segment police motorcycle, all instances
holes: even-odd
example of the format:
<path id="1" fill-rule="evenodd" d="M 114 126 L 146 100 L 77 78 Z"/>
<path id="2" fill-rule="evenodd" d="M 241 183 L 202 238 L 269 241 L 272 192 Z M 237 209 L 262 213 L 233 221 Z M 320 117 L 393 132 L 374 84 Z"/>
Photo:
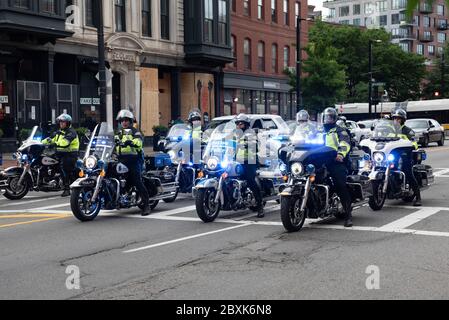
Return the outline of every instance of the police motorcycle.
<path id="1" fill-rule="evenodd" d="M 167 135 L 164 150 L 169 155 L 172 165 L 166 169 L 174 174 L 179 188 L 179 192 L 191 194 L 196 180 L 202 169 L 201 161 L 202 153 L 204 150 L 211 130 L 206 130 L 202 135 L 201 145 L 192 147 L 199 149 L 192 152 L 197 159 L 190 159 L 190 151 L 191 147 L 190 134 L 191 128 L 186 124 L 177 124 L 172 127 Z"/>
<path id="2" fill-rule="evenodd" d="M 115 147 L 122 142 L 115 141 L 114 131 L 112 127 L 106 123 L 101 123 L 95 128 L 87 147 L 84 159 L 77 161 L 77 166 L 80 170 L 79 177 L 71 186 L 71 196 L 70 203 L 72 211 L 75 217 L 81 221 L 91 221 L 95 219 L 101 210 L 115 210 L 131 208 L 136 206 L 143 210 L 143 204 L 139 196 L 135 187 L 127 185 L 127 174 L 129 170 L 126 166 L 118 161 L 118 156 L 115 152 Z M 144 172 L 142 176 L 143 182 L 150 196 L 150 208 L 154 209 L 157 205 L 159 201 L 173 196 L 176 191 L 176 187 L 170 188 L 163 188 L 159 179 Z"/>
<path id="3" fill-rule="evenodd" d="M 341 219 L 345 215 L 342 203 L 335 190 L 332 179 L 328 174 L 327 166 L 332 164 L 337 156 L 337 151 L 325 145 L 325 137 L 323 133 L 316 132 L 293 137 L 295 143 L 279 150 L 279 158 L 286 164 L 283 171 L 288 180 L 286 188 L 281 193 L 281 220 L 285 229 L 289 232 L 295 232 L 301 230 L 306 218 L 315 219 L 323 219 L 333 216 Z M 372 187 L 368 176 L 349 173 L 347 179 L 347 185 L 353 201 L 352 207 L 359 206 L 367 202 L 372 193 Z M 362 165 L 370 156 L 365 155 L 357 161 L 358 165 Z"/>
<path id="4" fill-rule="evenodd" d="M 257 211 L 257 206 L 255 198 L 252 192 L 247 186 L 246 181 L 241 177 L 243 173 L 244 167 L 238 162 L 237 151 L 238 147 L 234 135 L 238 130 L 233 120 L 227 123 L 217 126 L 211 135 L 203 156 L 203 162 L 204 166 L 203 170 L 204 177 L 197 180 L 194 190 L 195 196 L 195 203 L 198 216 L 205 222 L 213 222 L 218 216 L 221 210 L 226 211 L 235 211 L 249 209 L 253 211 Z M 256 182 L 258 183 L 262 193 L 263 203 L 265 205 L 267 201 L 278 199 L 279 192 L 283 189 L 284 183 L 282 175 L 279 168 L 280 166 L 277 156 L 277 151 L 275 158 L 270 157 L 270 152 L 264 152 L 259 159 L 262 164 L 257 172 Z"/>
<path id="5" fill-rule="evenodd" d="M 411 141 L 402 139 L 398 135 L 400 132 L 400 128 L 394 126 L 394 121 L 384 119 L 379 121 L 374 130 L 371 138 L 362 141 L 360 145 L 363 150 L 371 154 L 372 160 L 369 165 L 365 170 L 369 174 L 369 178 L 373 181 L 373 195 L 370 199 L 369 204 L 372 209 L 377 211 L 381 209 L 386 199 L 401 199 L 407 202 L 413 201 L 413 191 L 407 182 L 405 174 L 402 170 L 402 161 L 401 154 L 407 150 L 413 150 L 412 155 L 413 165 L 412 170 L 415 177 L 421 190 L 428 189 L 434 182 L 433 170 L 431 166 L 421 163 L 427 159 L 427 153 L 421 149 L 416 150 Z"/>
<path id="6" fill-rule="evenodd" d="M 39 126 L 34 126 L 29 136 L 21 145 L 12 157 L 17 161 L 18 165 L 0 172 L 0 191 L 4 191 L 3 195 L 8 199 L 13 200 L 19 200 L 26 196 L 29 191 L 57 192 L 63 190 L 63 178 L 59 166 L 59 161 L 55 155 L 55 149 L 43 144 L 43 131 Z"/>

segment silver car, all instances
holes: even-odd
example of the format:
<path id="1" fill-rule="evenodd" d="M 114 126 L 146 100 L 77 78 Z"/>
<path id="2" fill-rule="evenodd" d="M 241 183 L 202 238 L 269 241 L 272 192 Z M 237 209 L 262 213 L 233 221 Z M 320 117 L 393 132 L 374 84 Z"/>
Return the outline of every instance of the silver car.
<path id="1" fill-rule="evenodd" d="M 445 134 L 444 129 L 436 120 L 430 119 L 410 119 L 405 122 L 405 125 L 411 128 L 415 133 L 415 138 L 422 147 L 427 147 L 429 143 L 437 142 L 439 146 L 443 146 L 445 141 Z"/>

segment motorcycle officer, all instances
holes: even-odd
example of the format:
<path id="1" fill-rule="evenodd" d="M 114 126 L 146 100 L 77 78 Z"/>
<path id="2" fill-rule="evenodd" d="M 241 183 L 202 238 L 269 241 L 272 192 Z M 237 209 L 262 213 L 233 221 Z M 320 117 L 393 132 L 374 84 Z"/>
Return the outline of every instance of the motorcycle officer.
<path id="1" fill-rule="evenodd" d="M 296 119 L 298 126 L 297 125 L 298 130 L 301 130 L 301 132 L 310 133 L 312 133 L 316 131 L 316 127 L 310 122 L 310 117 L 308 112 L 304 109 L 299 111 L 296 115 Z"/>
<path id="2" fill-rule="evenodd" d="M 190 156 L 189 161 L 193 162 L 194 164 L 198 164 L 201 159 L 201 147 L 202 131 L 201 114 L 197 111 L 191 111 L 188 116 L 187 122 L 188 122 L 189 131 L 186 132 L 187 137 L 186 137 L 190 144 L 189 149 Z"/>
<path id="3" fill-rule="evenodd" d="M 338 116 L 337 111 L 333 108 L 326 108 L 323 113 L 323 125 L 325 133 L 325 140 L 326 146 L 333 148 L 338 152 L 336 159 L 327 167 L 330 175 L 333 179 L 337 194 L 340 198 L 345 212 L 345 218 L 344 227 L 353 227 L 352 216 L 352 202 L 350 194 L 346 184 L 348 171 L 347 168 L 348 156 L 351 149 L 351 144 L 350 137 L 345 129 L 336 125 Z"/>
<path id="4" fill-rule="evenodd" d="M 413 173 L 413 164 L 412 149 L 404 150 L 404 151 L 401 155 L 403 162 L 402 169 L 414 193 L 414 206 L 421 206 L 421 196 L 419 186 L 416 178 Z M 415 149 L 418 149 L 418 145 L 414 138 L 415 134 L 413 130 L 405 125 L 405 122 L 407 118 L 407 113 L 402 109 L 398 109 L 393 112 L 391 117 L 393 120 L 395 128 L 398 133 L 398 137 L 402 139 L 411 141 Z"/>
<path id="5" fill-rule="evenodd" d="M 74 177 L 76 170 L 74 170 L 77 161 L 80 142 L 76 131 L 72 127 L 72 118 L 70 115 L 63 113 L 55 120 L 59 125 L 59 130 L 51 134 L 48 138 L 43 141 L 43 145 L 49 145 L 56 148 L 56 155 L 60 160 L 60 168 L 63 178 L 64 190 L 61 196 L 64 197 L 70 196 L 70 184 Z"/>
<path id="6" fill-rule="evenodd" d="M 239 137 L 237 137 L 237 159 L 241 159 L 244 172 L 242 176 L 246 180 L 248 188 L 251 190 L 255 198 L 257 206 L 257 217 L 262 218 L 265 216 L 263 206 L 263 201 L 261 191 L 256 181 L 256 175 L 258 167 L 257 162 L 257 137 L 254 132 L 251 134 L 250 127 L 250 118 L 245 114 L 239 114 L 235 120 L 236 126 L 243 134 Z"/>
<path id="7" fill-rule="evenodd" d="M 142 170 L 143 168 L 141 159 L 143 158 L 143 135 L 135 128 L 133 126 L 134 115 L 128 110 L 121 110 L 118 114 L 116 119 L 121 127 L 119 131 L 115 134 L 115 141 L 121 144 L 116 146 L 116 152 L 119 157 L 119 161 L 125 165 L 129 170 L 129 182 L 136 187 L 142 201 L 144 205 L 142 211 L 142 216 L 145 216 L 149 215 L 151 210 L 149 206 L 149 195 L 147 190 L 142 181 Z"/>

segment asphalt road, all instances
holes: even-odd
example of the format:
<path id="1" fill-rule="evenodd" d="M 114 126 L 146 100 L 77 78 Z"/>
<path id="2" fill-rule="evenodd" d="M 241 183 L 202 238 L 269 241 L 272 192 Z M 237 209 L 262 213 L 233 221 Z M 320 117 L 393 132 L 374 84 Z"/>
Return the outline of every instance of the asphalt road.
<path id="1" fill-rule="evenodd" d="M 68 199 L 55 194 L 31 193 L 24 199 L 13 202 L 0 195 L 0 299 L 224 299 L 259 299 L 264 300 L 289 299 L 449 299 L 449 147 L 428 147 L 428 163 L 432 165 L 436 174 L 436 184 L 423 193 L 423 208 L 414 208 L 400 201 L 389 201 L 381 212 L 373 212 L 367 206 L 354 211 L 354 228 L 344 229 L 340 220 L 306 221 L 306 227 L 298 233 L 286 233 L 280 221 L 278 205 L 274 202 L 267 203 L 266 218 L 258 219 L 250 212 L 222 213 L 218 221 L 208 224 L 201 222 L 196 215 L 193 200 L 186 195 L 172 204 L 160 203 L 152 215 L 142 218 L 137 210 L 104 212 L 93 222 L 81 223 L 71 215 Z M 80 270 L 79 289 L 71 279 Z"/>

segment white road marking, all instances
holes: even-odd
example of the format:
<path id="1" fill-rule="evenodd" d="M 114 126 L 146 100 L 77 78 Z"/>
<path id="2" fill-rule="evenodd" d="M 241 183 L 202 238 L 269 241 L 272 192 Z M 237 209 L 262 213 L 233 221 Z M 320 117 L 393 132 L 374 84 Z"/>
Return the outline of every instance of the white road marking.
<path id="1" fill-rule="evenodd" d="M 8 204 L 4 205 L 0 205 L 0 207 L 4 207 L 15 206 L 25 204 L 40 202 L 45 201 L 59 199 L 61 199 L 60 195 L 59 197 L 54 197 L 42 199 L 35 200 L 31 200 L 31 199 L 27 201 L 18 202 L 10 201 Z"/>
<path id="2" fill-rule="evenodd" d="M 194 235 L 176 239 L 147 246 L 125 251 L 122 253 L 132 253 L 153 248 L 162 246 L 192 239 L 209 235 L 230 230 L 248 226 L 253 224 L 249 223 L 244 223 L 246 224 L 239 224 L 239 225 L 221 229 L 208 232 Z"/>
<path id="3" fill-rule="evenodd" d="M 171 210 L 162 212 L 160 212 L 150 215 L 153 216 L 160 217 L 173 215 L 190 211 L 196 210 L 196 206 L 195 205 L 191 205 L 193 206 L 184 207 Z"/>
<path id="4" fill-rule="evenodd" d="M 417 211 L 402 218 L 385 225 L 378 228 L 378 231 L 393 231 L 403 229 L 405 229 L 410 226 L 419 222 L 422 220 L 427 218 L 435 214 L 441 210 L 433 208 L 424 208 Z"/>
<path id="5" fill-rule="evenodd" d="M 445 168 L 447 169 L 438 169 L 438 171 L 434 172 L 434 176 L 436 177 L 440 177 L 443 176 L 443 177 L 447 174 L 449 173 L 449 169 Z"/>

